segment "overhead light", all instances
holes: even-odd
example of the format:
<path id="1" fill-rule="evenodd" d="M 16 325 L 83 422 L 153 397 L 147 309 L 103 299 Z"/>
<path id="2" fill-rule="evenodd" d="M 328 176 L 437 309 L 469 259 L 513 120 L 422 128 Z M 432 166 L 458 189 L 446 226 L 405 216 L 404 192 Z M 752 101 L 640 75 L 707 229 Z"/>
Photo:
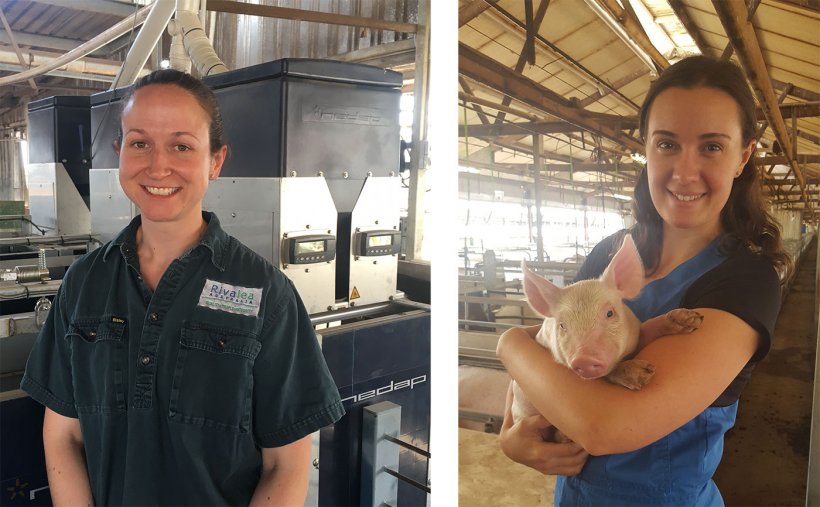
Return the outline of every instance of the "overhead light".
<path id="1" fill-rule="evenodd" d="M 160 68 L 162 69 L 166 69 L 170 68 L 170 61 L 167 59 L 165 59 L 160 62 Z"/>
<path id="2" fill-rule="evenodd" d="M 630 158 L 633 160 L 642 164 L 646 164 L 647 160 L 645 156 L 639 153 L 635 152 L 634 152 L 630 154 Z"/>

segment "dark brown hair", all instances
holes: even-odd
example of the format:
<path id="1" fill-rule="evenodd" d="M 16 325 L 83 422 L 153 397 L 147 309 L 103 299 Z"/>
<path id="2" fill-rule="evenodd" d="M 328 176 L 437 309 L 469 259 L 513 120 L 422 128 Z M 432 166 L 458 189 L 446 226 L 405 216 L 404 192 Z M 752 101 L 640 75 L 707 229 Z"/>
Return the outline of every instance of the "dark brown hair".
<path id="1" fill-rule="evenodd" d="M 171 85 L 180 87 L 190 93 L 197 101 L 206 113 L 209 119 L 209 140 L 211 154 L 214 154 L 224 146 L 224 127 L 218 103 L 213 91 L 198 79 L 189 74 L 173 69 L 163 69 L 154 71 L 136 81 L 132 88 L 121 101 L 121 106 L 123 110 L 132 99 L 137 90 L 152 85 Z M 121 127 L 116 143 L 120 145 L 122 137 Z"/>
<path id="2" fill-rule="evenodd" d="M 720 222 L 726 239 L 721 246 L 725 252 L 733 245 L 743 245 L 771 260 L 776 269 L 781 273 L 781 280 L 785 281 L 791 272 L 792 260 L 783 248 L 779 226 L 768 211 L 762 192 L 760 180 L 754 161 L 753 155 L 743 168 L 740 176 L 734 179 L 730 195 L 720 215 Z M 754 98 L 740 69 L 732 63 L 703 56 L 694 56 L 682 60 L 666 69 L 652 85 L 641 107 L 639 129 L 642 140 L 646 143 L 646 133 L 649 114 L 653 103 L 659 94 L 670 88 L 692 89 L 702 87 L 712 88 L 725 92 L 738 104 L 740 125 L 742 130 L 742 145 L 746 145 L 756 138 L 756 108 Z M 663 233 L 663 221 L 651 199 L 646 168 L 644 168 L 636 184 L 632 206 L 633 216 L 636 222 L 631 231 L 648 273 L 654 272 L 659 265 Z"/>

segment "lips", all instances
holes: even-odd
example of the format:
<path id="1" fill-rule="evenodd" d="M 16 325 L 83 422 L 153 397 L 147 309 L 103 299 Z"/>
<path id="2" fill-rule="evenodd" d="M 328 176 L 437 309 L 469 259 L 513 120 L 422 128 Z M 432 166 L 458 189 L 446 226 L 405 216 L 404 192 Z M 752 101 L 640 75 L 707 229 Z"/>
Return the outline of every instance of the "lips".
<path id="1" fill-rule="evenodd" d="M 169 196 L 179 191 L 181 187 L 161 187 L 143 186 L 144 189 L 149 193 L 156 196 Z"/>

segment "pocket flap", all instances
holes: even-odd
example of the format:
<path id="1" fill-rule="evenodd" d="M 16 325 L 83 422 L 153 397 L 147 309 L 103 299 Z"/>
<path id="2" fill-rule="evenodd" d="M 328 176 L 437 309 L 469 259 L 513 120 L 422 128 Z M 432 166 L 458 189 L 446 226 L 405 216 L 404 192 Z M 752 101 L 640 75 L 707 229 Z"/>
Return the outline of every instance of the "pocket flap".
<path id="1" fill-rule="evenodd" d="M 195 323 L 185 323 L 181 329 L 180 344 L 184 347 L 202 350 L 215 353 L 222 353 L 238 355 L 254 360 L 261 349 L 261 343 L 251 335 L 240 331 L 226 328 L 221 328 L 205 324 L 193 322 Z"/>
<path id="2" fill-rule="evenodd" d="M 78 318 L 71 322 L 68 331 L 68 335 L 75 335 L 79 337 L 83 340 L 90 343 L 107 340 L 121 340 L 123 336 L 126 324 L 125 320 L 121 318 L 113 316 L 106 316 L 95 318 Z"/>

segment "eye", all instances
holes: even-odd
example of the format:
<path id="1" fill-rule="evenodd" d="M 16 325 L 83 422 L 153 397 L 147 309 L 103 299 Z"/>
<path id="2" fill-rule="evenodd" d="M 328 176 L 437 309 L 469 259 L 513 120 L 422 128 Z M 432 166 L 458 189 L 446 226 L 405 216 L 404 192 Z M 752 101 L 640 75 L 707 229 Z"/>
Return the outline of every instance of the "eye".
<path id="1" fill-rule="evenodd" d="M 614 317 L 615 313 L 613 309 L 609 309 L 606 314 L 607 319 L 608 318 L 610 318 Z"/>
<path id="2" fill-rule="evenodd" d="M 144 149 L 148 146 L 146 142 L 142 141 L 134 141 L 129 144 L 134 148 L 139 149 Z"/>
<path id="3" fill-rule="evenodd" d="M 559 324 L 559 328 L 562 332 L 566 332 L 566 326 L 564 322 L 560 322 Z"/>
<path id="4" fill-rule="evenodd" d="M 710 143 L 705 146 L 705 151 L 710 152 L 718 152 L 722 151 L 722 147 L 720 144 L 714 143 Z"/>
<path id="5" fill-rule="evenodd" d="M 187 145 L 181 144 L 175 146 L 176 151 L 182 152 L 186 152 L 191 150 L 191 147 Z"/>
<path id="6" fill-rule="evenodd" d="M 675 144 L 670 141 L 666 140 L 664 140 L 657 143 L 657 148 L 663 151 L 667 151 L 671 150 L 675 148 Z"/>

